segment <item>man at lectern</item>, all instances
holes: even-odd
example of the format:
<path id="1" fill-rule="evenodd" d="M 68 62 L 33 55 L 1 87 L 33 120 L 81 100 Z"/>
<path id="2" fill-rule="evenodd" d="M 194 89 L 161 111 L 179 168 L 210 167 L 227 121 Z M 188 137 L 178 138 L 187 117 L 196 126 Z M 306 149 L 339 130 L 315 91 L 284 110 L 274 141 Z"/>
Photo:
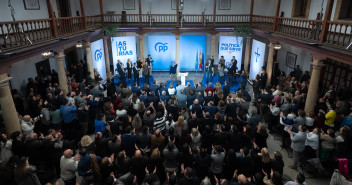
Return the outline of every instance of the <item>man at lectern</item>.
<path id="1" fill-rule="evenodd" d="M 172 83 L 174 82 L 172 81 L 177 81 L 177 73 L 176 75 L 177 69 L 177 64 L 174 63 L 176 62 L 172 62 L 172 66 L 170 66 L 170 75 Z"/>

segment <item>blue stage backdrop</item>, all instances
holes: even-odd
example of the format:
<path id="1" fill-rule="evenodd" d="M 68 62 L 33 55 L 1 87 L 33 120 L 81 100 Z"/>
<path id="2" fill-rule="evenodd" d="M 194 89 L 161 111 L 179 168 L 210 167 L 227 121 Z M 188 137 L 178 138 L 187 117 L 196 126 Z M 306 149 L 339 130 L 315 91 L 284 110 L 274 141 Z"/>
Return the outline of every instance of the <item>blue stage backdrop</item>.
<path id="1" fill-rule="evenodd" d="M 176 36 L 148 36 L 148 51 L 149 53 L 153 59 L 153 71 L 168 71 L 173 62 L 175 62 L 176 58 Z"/>
<path id="2" fill-rule="evenodd" d="M 255 79 L 256 75 L 260 72 L 262 67 L 263 67 L 264 63 L 265 51 L 266 47 L 265 43 L 257 41 L 258 40 L 253 40 L 252 47 L 251 59 L 250 66 L 250 70 L 249 79 Z"/>
<path id="3" fill-rule="evenodd" d="M 205 70 L 204 69 L 204 68 L 206 60 L 206 36 L 204 35 L 181 35 L 180 38 L 180 70 L 183 71 L 196 71 L 196 72 Z"/>
<path id="4" fill-rule="evenodd" d="M 106 79 L 106 74 L 105 59 L 103 43 L 103 40 L 101 39 L 91 43 L 91 51 L 93 64 L 93 68 L 96 68 L 100 75 L 105 81 Z"/>
<path id="5" fill-rule="evenodd" d="M 221 56 L 224 56 L 226 66 L 231 64 L 230 63 L 233 55 L 235 57 L 237 61 L 237 70 L 241 70 L 242 54 L 243 42 L 242 44 L 243 39 L 242 37 L 226 36 L 220 36 L 219 45 L 219 58 L 218 58 L 219 60 Z"/>
<path id="6" fill-rule="evenodd" d="M 114 70 L 115 70 L 118 58 L 122 63 L 123 63 L 125 68 L 126 68 L 127 59 L 130 59 L 132 62 L 133 63 L 137 61 L 136 52 L 136 37 L 134 36 L 129 36 L 127 37 L 112 37 L 111 40 L 112 53 Z"/>

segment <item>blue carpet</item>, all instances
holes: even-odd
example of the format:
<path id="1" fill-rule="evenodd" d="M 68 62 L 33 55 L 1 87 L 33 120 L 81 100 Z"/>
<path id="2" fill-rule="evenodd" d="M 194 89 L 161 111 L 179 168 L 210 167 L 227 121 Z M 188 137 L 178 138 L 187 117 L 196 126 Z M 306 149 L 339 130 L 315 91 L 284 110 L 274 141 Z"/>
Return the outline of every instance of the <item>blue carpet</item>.
<path id="1" fill-rule="evenodd" d="M 237 92 L 240 87 L 241 89 L 242 77 L 237 77 L 239 78 L 235 78 L 234 83 L 232 87 L 230 89 L 231 92 Z M 214 74 L 213 77 L 210 78 L 210 82 L 213 84 L 213 88 L 217 82 L 220 82 L 222 87 L 224 86 L 224 81 L 222 81 L 220 80 L 218 75 L 216 74 Z M 208 84 L 206 82 L 206 76 L 204 73 L 202 83 L 204 86 L 208 86 Z M 228 80 L 228 76 L 225 76 L 225 81 Z"/>
<path id="2" fill-rule="evenodd" d="M 195 87 L 195 85 L 194 85 L 192 80 L 186 80 L 185 82 L 185 86 L 187 86 L 187 83 L 190 83 L 191 87 Z M 169 86 L 171 83 L 171 82 L 169 79 L 166 83 L 166 87 L 169 88 Z M 176 88 L 177 82 L 175 81 L 173 81 L 173 87 Z"/>
<path id="3" fill-rule="evenodd" d="M 127 77 L 126 80 L 126 84 L 129 86 L 133 87 L 133 75 L 131 80 L 130 81 Z M 139 81 L 139 86 L 141 86 L 142 87 L 145 81 L 144 76 L 143 74 L 143 78 L 140 78 Z M 117 85 L 117 83 L 121 80 L 117 77 L 114 77 L 114 83 L 116 87 Z M 151 77 L 149 79 L 149 85 L 152 85 L 152 83 L 154 79 L 153 75 L 151 75 Z"/>

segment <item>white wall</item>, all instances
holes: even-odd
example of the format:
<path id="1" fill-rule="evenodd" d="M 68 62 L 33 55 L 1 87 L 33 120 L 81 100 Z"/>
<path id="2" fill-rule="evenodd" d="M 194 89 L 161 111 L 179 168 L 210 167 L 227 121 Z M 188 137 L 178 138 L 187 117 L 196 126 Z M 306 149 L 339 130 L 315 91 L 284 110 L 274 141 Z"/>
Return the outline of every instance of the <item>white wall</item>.
<path id="1" fill-rule="evenodd" d="M 205 10 L 205 14 L 213 14 L 214 9 L 214 0 L 184 0 L 184 5 L 183 14 L 200 14 Z M 149 0 L 142 0 L 141 3 L 142 10 L 142 14 L 145 14 L 150 11 L 150 6 L 152 14 L 175 14 L 176 10 L 171 10 L 171 0 L 151 0 L 151 7 Z M 231 6 L 230 10 L 219 10 L 219 1 L 217 1 L 217 7 L 216 14 L 249 14 L 250 8 L 250 0 L 231 0 Z M 120 14 L 122 11 L 126 11 L 127 14 L 139 14 L 139 9 L 138 0 L 135 0 L 135 10 L 123 10 L 123 0 L 103 0 L 103 9 L 105 14 L 108 11 L 115 11 L 116 14 Z M 254 12 L 256 13 L 266 15 L 274 15 L 275 4 L 276 0 L 255 0 Z M 99 2 L 95 0 L 84 0 L 85 6 L 86 15 L 95 15 L 100 13 L 99 6 Z M 271 2 L 275 2 L 271 8 Z"/>
<path id="2" fill-rule="evenodd" d="M 311 2 L 309 14 L 308 19 L 315 20 L 318 12 L 319 13 L 321 10 L 323 6 L 323 13 L 325 17 L 325 13 L 327 2 L 327 0 L 311 0 Z M 282 11 L 286 13 L 285 14 L 284 17 L 289 18 L 291 18 L 293 2 L 293 0 L 283 0 L 281 1 L 280 12 Z M 332 13 L 331 20 L 333 20 L 334 14 L 336 7 L 337 0 L 335 0 L 334 3 Z M 323 5 L 322 7 L 322 3 L 323 1 Z"/>
<path id="3" fill-rule="evenodd" d="M 76 16 L 76 11 L 79 11 L 80 15 L 82 15 L 81 11 L 80 4 L 79 0 L 72 0 L 70 1 L 71 9 L 71 14 L 72 16 Z"/>
<path id="4" fill-rule="evenodd" d="M 257 15 L 270 16 L 275 16 L 276 6 L 276 1 L 278 0 L 254 0 L 253 14 Z M 251 13 L 250 12 L 248 8 L 247 14 Z M 249 4 L 251 2 L 248 0 Z"/>
<path id="5" fill-rule="evenodd" d="M 20 20 L 42 19 L 46 19 L 49 18 L 46 0 L 39 0 L 40 8 L 40 10 L 25 10 L 24 4 L 23 0 L 11 0 L 11 3 L 15 11 L 15 19 L 19 21 Z M 1 14 L 0 18 L 0 22 L 11 21 L 12 21 L 11 13 L 10 8 L 8 5 L 8 0 L 1 0 L 0 3 L 0 10 Z M 54 11 L 57 15 L 56 1 L 55 0 L 51 0 Z"/>
<path id="6" fill-rule="evenodd" d="M 310 68 L 312 57 L 311 53 L 308 52 L 299 48 L 294 47 L 290 45 L 288 45 L 284 43 L 280 43 L 282 47 L 281 48 L 278 52 L 277 61 L 278 59 L 279 64 L 279 68 L 280 70 L 285 72 L 286 74 L 286 75 L 290 72 L 291 72 L 290 68 L 286 66 L 286 58 L 287 52 L 290 52 L 297 55 L 296 64 L 296 65 L 300 65 L 300 69 L 304 72 L 305 71 L 310 71 Z"/>
<path id="7" fill-rule="evenodd" d="M 11 66 L 8 71 L 9 76 L 14 77 L 11 81 L 11 85 L 12 89 L 17 89 L 21 91 L 22 93 L 26 93 L 26 85 L 28 81 L 27 79 L 31 77 L 32 78 L 34 79 L 37 75 L 37 73 L 35 64 L 43 60 L 41 55 L 39 55 L 20 61 L 13 64 Z M 51 58 L 49 59 L 50 67 L 51 69 L 55 69 L 57 72 L 57 67 L 56 60 L 55 58 Z"/>

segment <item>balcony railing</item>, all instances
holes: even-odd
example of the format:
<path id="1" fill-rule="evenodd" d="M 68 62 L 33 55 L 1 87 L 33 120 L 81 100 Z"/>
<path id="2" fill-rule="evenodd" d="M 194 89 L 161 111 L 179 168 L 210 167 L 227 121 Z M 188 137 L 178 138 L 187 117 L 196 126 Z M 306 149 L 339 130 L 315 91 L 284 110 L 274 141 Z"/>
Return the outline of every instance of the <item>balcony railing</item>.
<path id="1" fill-rule="evenodd" d="M 16 48 L 28 45 L 53 39 L 53 36 L 51 32 L 51 26 L 50 26 L 52 19 L 39 19 L 37 20 L 20 21 L 4 22 L 0 22 L 0 50 L 4 50 L 14 48 Z"/>
<path id="2" fill-rule="evenodd" d="M 277 33 L 280 34 L 291 37 L 304 40 L 308 40 L 319 41 L 322 27 L 322 21 L 316 20 L 307 20 L 288 18 L 279 18 L 278 24 L 278 28 Z"/>
<path id="3" fill-rule="evenodd" d="M 273 27 L 275 19 L 275 17 L 269 16 L 263 16 L 257 15 L 253 15 L 252 24 L 254 28 L 263 30 L 268 31 L 273 31 Z"/>
<path id="4" fill-rule="evenodd" d="M 328 33 L 326 41 L 327 44 L 330 44 L 336 46 L 342 47 L 344 48 L 350 44 L 352 40 L 351 30 L 352 28 L 352 23 L 341 22 L 333 21 L 328 21 Z"/>
<path id="5" fill-rule="evenodd" d="M 252 23 L 253 28 L 309 42 L 317 42 L 339 48 L 345 48 L 352 40 L 351 30 L 352 28 L 352 23 L 332 21 L 327 21 L 325 29 L 323 31 L 323 21 L 317 20 L 309 20 L 290 18 L 281 18 L 269 16 L 252 15 L 252 20 L 250 14 L 234 15 L 216 15 L 214 20 L 214 15 L 210 14 L 203 14 L 199 15 L 193 14 L 185 14 L 177 16 L 176 14 L 106 14 L 104 15 L 97 15 L 46 19 L 6 22 L 0 22 L 0 52 L 23 47 L 44 42 L 62 37 L 66 37 L 86 31 L 100 28 L 105 24 L 117 24 L 121 27 L 224 27 L 231 28 L 237 25 L 248 25 Z"/>

